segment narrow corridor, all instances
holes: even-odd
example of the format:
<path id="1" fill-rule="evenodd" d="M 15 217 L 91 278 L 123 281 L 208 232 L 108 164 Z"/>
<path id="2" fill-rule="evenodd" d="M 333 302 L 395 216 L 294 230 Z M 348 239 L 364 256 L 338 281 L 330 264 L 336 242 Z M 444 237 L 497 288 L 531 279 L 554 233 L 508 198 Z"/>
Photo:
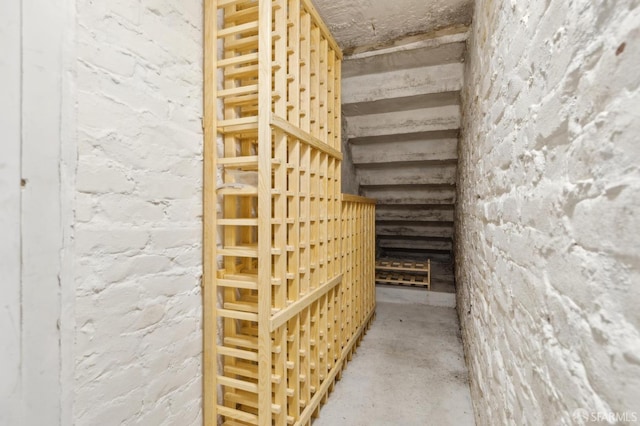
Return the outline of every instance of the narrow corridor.
<path id="1" fill-rule="evenodd" d="M 256 0 L 36 1 L 0 1 L 0 404 L 0 426 L 442 426 L 533 426 L 640 425 L 640 0 Z"/>
<path id="2" fill-rule="evenodd" d="M 320 417 L 314 422 L 314 426 L 320 426 L 451 425 L 461 426 L 474 424 L 467 370 L 465 365 L 457 315 L 454 308 L 415 303 L 409 304 L 405 301 L 426 292 L 414 289 L 378 288 L 377 317 L 334 390 L 333 394 L 320 412 Z M 394 300 L 403 301 L 395 304 Z"/>

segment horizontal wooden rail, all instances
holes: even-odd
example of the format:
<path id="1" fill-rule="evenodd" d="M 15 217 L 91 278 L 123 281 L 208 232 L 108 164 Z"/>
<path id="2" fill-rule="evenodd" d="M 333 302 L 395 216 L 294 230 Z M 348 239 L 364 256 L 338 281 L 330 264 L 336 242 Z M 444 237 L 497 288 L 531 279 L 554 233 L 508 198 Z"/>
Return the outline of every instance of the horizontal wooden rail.
<path id="1" fill-rule="evenodd" d="M 373 199 L 361 196 L 349 194 L 342 194 L 342 201 L 347 202 L 363 203 L 370 204 L 375 204 L 378 202 L 374 199 Z"/>
<path id="2" fill-rule="evenodd" d="M 342 281 L 342 274 L 333 279 L 329 282 L 313 290 L 283 310 L 272 316 L 270 323 L 270 329 L 273 331 L 280 327 L 294 316 L 300 313 L 303 309 L 308 308 L 311 304 L 315 302 Z"/>
<path id="3" fill-rule="evenodd" d="M 288 122 L 281 118 L 276 116 L 271 116 L 271 125 L 276 128 L 298 139 L 302 142 L 339 160 L 343 160 L 343 156 L 341 152 L 323 142 L 319 139 L 304 131 L 292 125 Z"/>

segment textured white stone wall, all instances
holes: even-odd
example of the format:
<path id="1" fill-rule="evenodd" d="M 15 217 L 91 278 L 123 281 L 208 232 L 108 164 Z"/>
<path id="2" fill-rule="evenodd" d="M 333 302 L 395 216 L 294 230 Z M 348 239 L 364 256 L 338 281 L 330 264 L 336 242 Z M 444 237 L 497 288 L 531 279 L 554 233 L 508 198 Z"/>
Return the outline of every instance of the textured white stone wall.
<path id="1" fill-rule="evenodd" d="M 456 236 L 458 303 L 465 341 L 478 424 L 580 424 L 582 418 L 571 418 L 579 407 L 595 415 L 612 413 L 632 419 L 632 412 L 640 413 L 640 108 L 640 3 L 634 0 L 598 1 L 535 0 L 528 2 L 478 0 L 476 7 L 466 69 L 463 136 L 460 144 L 459 189 Z"/>
<path id="2" fill-rule="evenodd" d="M 75 204 L 75 317 L 76 321 L 73 419 L 77 425 L 135 424 L 148 425 L 188 425 L 201 423 L 201 318 L 202 124 L 202 4 L 200 0 L 101 1 L 81 0 L 77 2 L 77 113 L 78 157 Z"/>

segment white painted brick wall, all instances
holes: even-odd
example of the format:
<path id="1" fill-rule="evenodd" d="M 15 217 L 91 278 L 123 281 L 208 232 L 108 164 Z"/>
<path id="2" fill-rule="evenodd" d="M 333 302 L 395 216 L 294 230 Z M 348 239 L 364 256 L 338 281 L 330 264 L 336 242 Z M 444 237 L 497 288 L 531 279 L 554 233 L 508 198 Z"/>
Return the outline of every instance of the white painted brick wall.
<path id="1" fill-rule="evenodd" d="M 460 150 L 456 244 L 457 260 L 458 303 L 465 340 L 477 420 L 480 425 L 515 424 L 547 425 L 580 424 L 571 414 L 580 407 L 594 414 L 640 415 L 640 144 L 640 4 L 637 0 L 597 1 L 534 0 L 529 2 L 478 0 L 466 68 L 464 127 Z"/>
<path id="2" fill-rule="evenodd" d="M 76 317 L 74 415 L 76 425 L 188 425 L 201 423 L 201 276 L 202 106 L 202 2 L 197 0 L 100 1 L 82 0 L 77 2 L 77 97 L 78 163 L 76 181 L 75 237 Z"/>

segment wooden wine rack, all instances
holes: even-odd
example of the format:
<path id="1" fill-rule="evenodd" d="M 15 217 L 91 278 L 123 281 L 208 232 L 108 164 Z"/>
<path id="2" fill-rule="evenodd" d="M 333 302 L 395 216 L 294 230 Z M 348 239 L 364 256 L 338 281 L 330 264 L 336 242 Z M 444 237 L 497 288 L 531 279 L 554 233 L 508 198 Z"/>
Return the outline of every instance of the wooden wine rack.
<path id="1" fill-rule="evenodd" d="M 413 261 L 387 260 L 381 259 L 376 262 L 375 271 L 375 281 L 379 284 L 384 284 L 405 286 L 418 287 L 424 287 L 429 291 L 431 288 L 431 264 L 429 259 L 424 262 Z"/>
<path id="2" fill-rule="evenodd" d="M 375 305 L 374 288 L 374 203 L 369 199 L 341 196 L 341 137 L 340 76 L 342 53 L 309 0 L 205 0 L 204 235 L 204 267 L 203 288 L 204 310 L 204 424 L 209 425 L 309 425 L 373 317 Z"/>

